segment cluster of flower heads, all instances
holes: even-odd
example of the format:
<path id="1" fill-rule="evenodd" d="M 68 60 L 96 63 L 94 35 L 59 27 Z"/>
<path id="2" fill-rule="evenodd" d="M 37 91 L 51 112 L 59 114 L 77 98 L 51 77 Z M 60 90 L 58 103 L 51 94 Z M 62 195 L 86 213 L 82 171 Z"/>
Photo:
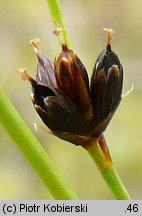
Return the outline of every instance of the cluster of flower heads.
<path id="1" fill-rule="evenodd" d="M 38 64 L 35 80 L 27 74 L 26 70 L 21 70 L 20 73 L 22 77 L 30 82 L 32 86 L 32 101 L 35 108 L 44 123 L 50 130 L 53 134 L 63 139 L 71 142 L 77 145 L 85 146 L 86 142 L 89 138 L 98 138 L 101 136 L 108 125 L 121 100 L 123 80 L 123 69 L 118 57 L 111 49 L 111 36 L 112 32 L 111 29 L 108 33 L 108 39 L 106 47 L 100 54 L 97 59 L 92 73 L 90 81 L 85 67 L 74 51 L 68 48 L 68 47 L 64 42 L 62 45 L 62 51 L 53 63 L 42 55 L 39 46 L 39 40 L 35 40 L 31 41 L 31 46 L 33 47 L 38 59 Z"/>

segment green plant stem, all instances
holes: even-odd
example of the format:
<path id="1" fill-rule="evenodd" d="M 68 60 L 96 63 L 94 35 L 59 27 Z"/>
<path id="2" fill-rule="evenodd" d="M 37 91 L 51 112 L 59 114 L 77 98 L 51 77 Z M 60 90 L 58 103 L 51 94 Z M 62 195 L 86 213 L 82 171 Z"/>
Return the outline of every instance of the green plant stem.
<path id="1" fill-rule="evenodd" d="M 66 27 L 65 23 L 61 9 L 60 1 L 58 0 L 47 0 L 49 7 L 50 12 L 53 20 L 54 21 L 62 27 L 63 31 L 63 33 L 64 39 L 69 48 L 71 48 L 71 44 L 68 33 Z"/>
<path id="2" fill-rule="evenodd" d="M 3 125 L 9 134 L 15 142 L 24 155 L 28 160 L 36 172 L 49 190 L 55 199 L 70 200 L 75 200 L 79 198 L 76 195 L 66 183 L 62 178 L 60 174 L 57 169 L 52 162 L 44 149 L 33 134 L 15 108 L 11 103 L 4 93 L 0 90 L 0 120 Z"/>
<path id="3" fill-rule="evenodd" d="M 126 189 L 117 173 L 114 166 L 111 161 L 107 161 L 106 158 L 100 148 L 99 144 L 95 139 L 94 144 L 92 141 L 92 146 L 91 144 L 88 150 L 88 151 L 90 155 L 95 162 L 104 179 L 111 190 L 116 198 L 116 199 L 121 200 L 130 200 L 130 197 Z"/>

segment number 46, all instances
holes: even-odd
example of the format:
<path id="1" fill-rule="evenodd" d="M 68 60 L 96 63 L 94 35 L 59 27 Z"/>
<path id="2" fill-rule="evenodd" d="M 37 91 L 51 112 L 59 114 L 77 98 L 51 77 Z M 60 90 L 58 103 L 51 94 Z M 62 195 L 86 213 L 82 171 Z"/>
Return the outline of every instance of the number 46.
<path id="1" fill-rule="evenodd" d="M 128 211 L 133 212 L 138 212 L 138 204 L 129 204 L 127 208 Z"/>

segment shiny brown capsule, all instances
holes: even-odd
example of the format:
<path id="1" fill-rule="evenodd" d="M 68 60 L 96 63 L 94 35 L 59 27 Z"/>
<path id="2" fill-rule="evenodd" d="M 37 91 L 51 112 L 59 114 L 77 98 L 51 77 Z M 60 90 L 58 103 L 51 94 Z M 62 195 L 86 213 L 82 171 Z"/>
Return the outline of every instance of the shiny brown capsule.
<path id="1" fill-rule="evenodd" d="M 115 52 L 112 51 L 111 46 L 111 39 L 112 29 L 108 30 L 108 40 L 106 48 L 101 53 L 98 57 L 96 61 L 91 79 L 91 98 L 94 111 L 95 115 L 95 135 L 98 136 L 104 131 L 110 121 L 116 110 L 121 100 L 122 91 L 123 79 L 123 68 L 118 57 Z"/>

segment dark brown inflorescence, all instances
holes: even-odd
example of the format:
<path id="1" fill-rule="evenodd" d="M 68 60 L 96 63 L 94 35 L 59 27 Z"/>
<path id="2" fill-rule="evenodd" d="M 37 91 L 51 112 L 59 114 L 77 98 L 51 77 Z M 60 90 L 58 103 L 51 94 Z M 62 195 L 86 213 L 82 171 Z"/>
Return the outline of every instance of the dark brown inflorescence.
<path id="1" fill-rule="evenodd" d="M 54 135 L 78 145 L 85 146 L 86 141 L 92 137 L 99 138 L 102 134 L 108 125 L 121 100 L 123 77 L 123 69 L 118 57 L 112 50 L 110 42 L 110 31 L 106 48 L 101 53 L 97 59 L 92 73 L 90 85 L 89 84 L 89 80 L 87 72 L 82 62 L 74 52 L 68 48 L 66 44 L 62 44 L 62 50 L 58 57 L 53 64 L 53 63 L 41 55 L 39 45 L 39 41 L 35 40 L 31 41 L 31 45 L 34 49 L 38 58 L 38 64 L 36 76 L 36 80 L 30 77 L 25 70 L 20 72 L 23 79 L 30 81 L 32 88 L 32 99 L 34 107 L 44 123 Z"/>

